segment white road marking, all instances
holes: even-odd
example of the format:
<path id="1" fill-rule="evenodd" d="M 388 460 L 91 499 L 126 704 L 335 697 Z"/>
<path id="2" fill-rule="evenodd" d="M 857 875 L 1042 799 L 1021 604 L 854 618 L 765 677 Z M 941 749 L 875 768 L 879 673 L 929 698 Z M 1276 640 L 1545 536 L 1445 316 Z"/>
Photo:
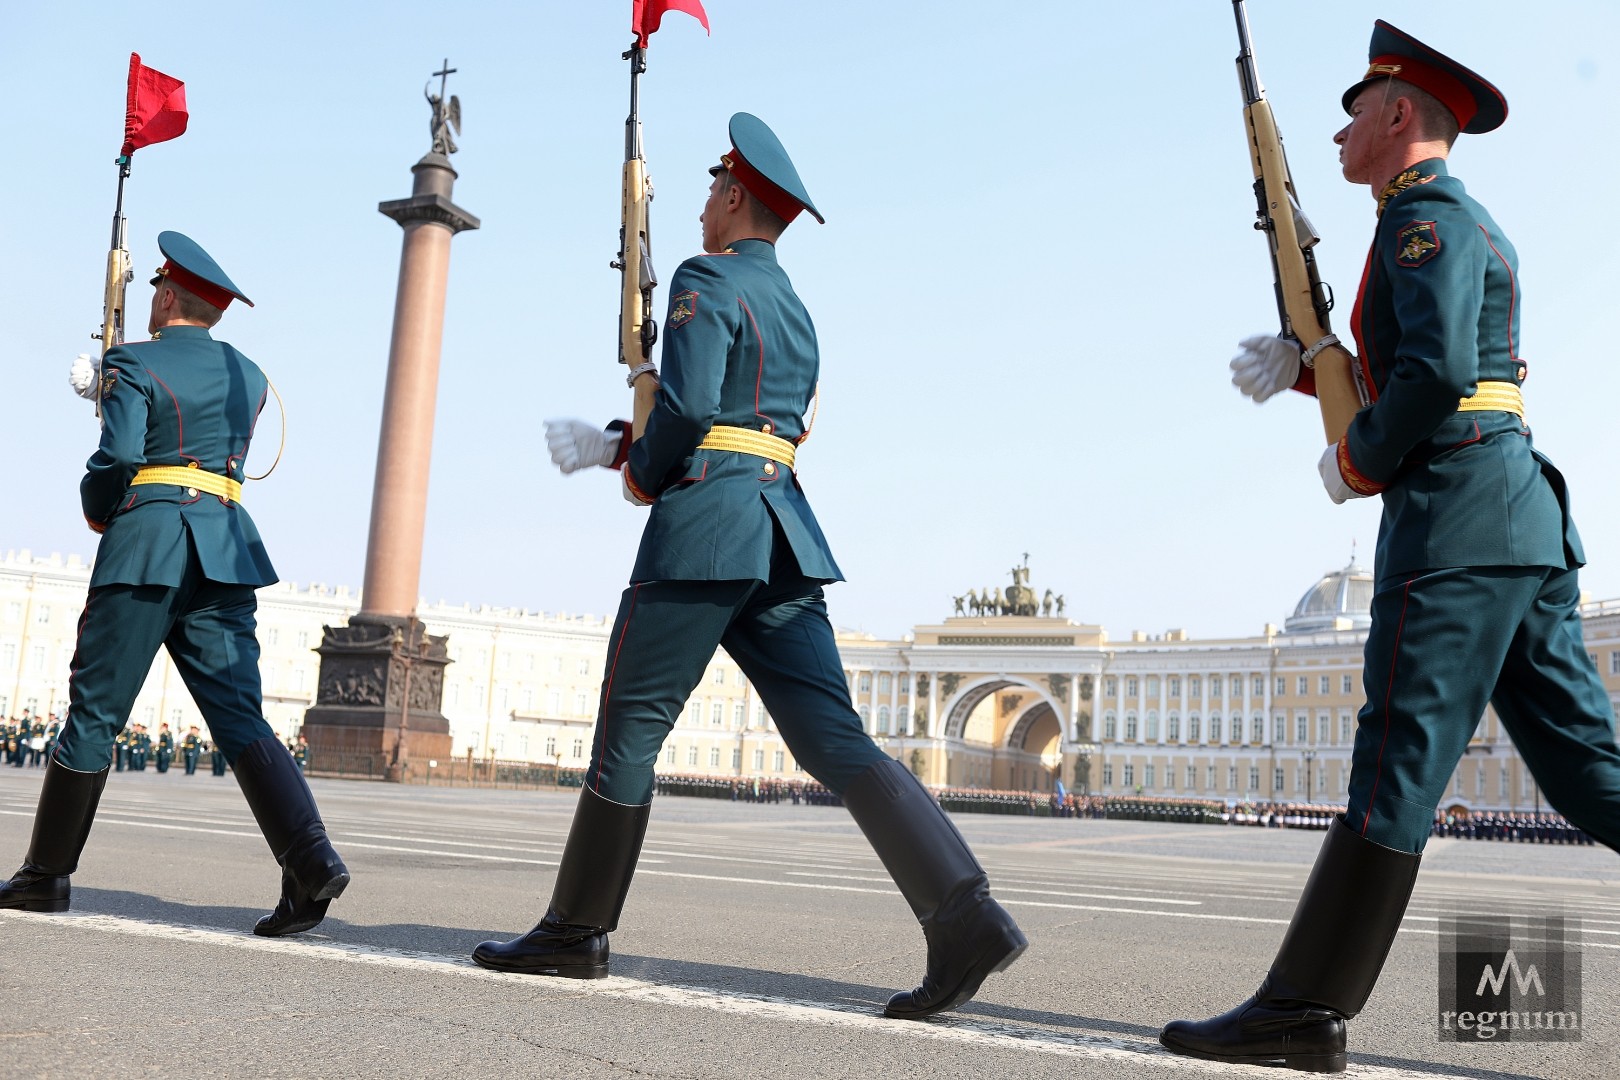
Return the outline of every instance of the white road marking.
<path id="1" fill-rule="evenodd" d="M 91 914 L 42 915 L 0 910 L 1 917 L 59 927 L 277 954 L 309 960 L 374 966 L 510 984 L 527 994 L 548 993 L 593 997 L 645 1005 L 704 1010 L 773 1021 L 866 1032 L 900 1038 L 958 1043 L 984 1049 L 1048 1054 L 1089 1061 L 1182 1070 L 1190 1074 L 1209 1075 L 1210 1063 L 1171 1054 L 1147 1039 L 1072 1034 L 1035 1027 L 1024 1027 L 956 1014 L 921 1023 L 883 1018 L 862 1007 L 673 984 L 656 984 L 620 977 L 589 981 L 548 978 L 488 971 L 461 957 L 383 948 L 256 937 L 248 933 Z M 1455 1073 L 1352 1065 L 1345 1077 L 1372 1080 L 1435 1080 Z M 1223 1064 L 1222 1076 L 1276 1079 L 1275 1068 Z"/>

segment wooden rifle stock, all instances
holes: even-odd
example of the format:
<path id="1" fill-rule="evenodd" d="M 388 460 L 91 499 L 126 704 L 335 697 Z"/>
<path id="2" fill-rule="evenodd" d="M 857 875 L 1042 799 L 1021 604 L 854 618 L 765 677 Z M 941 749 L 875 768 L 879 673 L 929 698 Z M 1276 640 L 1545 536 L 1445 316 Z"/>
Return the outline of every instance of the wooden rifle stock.
<path id="1" fill-rule="evenodd" d="M 1304 355 L 1332 334 L 1328 316 L 1333 304 L 1332 290 L 1319 279 L 1313 249 L 1320 239 L 1302 211 L 1293 186 L 1279 130 L 1255 69 L 1243 0 L 1234 0 L 1241 50 L 1237 61 L 1245 105 L 1244 111 L 1257 201 L 1256 229 L 1266 234 L 1271 255 L 1282 335 L 1298 343 Z M 1357 412 L 1369 403 L 1352 354 L 1340 345 L 1328 344 L 1314 355 L 1315 386 L 1327 442 L 1338 443 Z"/>

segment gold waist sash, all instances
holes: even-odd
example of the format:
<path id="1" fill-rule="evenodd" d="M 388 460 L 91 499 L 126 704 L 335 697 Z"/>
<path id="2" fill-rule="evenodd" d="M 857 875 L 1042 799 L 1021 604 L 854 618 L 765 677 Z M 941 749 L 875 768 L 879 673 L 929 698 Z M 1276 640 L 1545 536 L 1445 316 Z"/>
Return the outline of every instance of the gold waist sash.
<path id="1" fill-rule="evenodd" d="M 699 445 L 698 449 L 730 451 L 762 457 L 779 463 L 789 468 L 794 468 L 797 447 L 791 442 L 777 436 L 747 428 L 719 425 L 712 428 Z"/>
<path id="2" fill-rule="evenodd" d="M 163 466 L 149 466 L 139 470 L 131 482 L 132 485 L 152 484 L 168 484 L 197 490 L 218 496 L 239 504 L 241 500 L 242 484 L 238 481 L 226 476 L 211 473 L 195 467 Z"/>
<path id="3" fill-rule="evenodd" d="M 1475 395 L 1460 400 L 1458 408 L 1459 412 L 1478 411 L 1502 411 L 1516 414 L 1523 422 L 1525 414 L 1521 389 L 1516 383 L 1503 381 L 1480 381 Z"/>

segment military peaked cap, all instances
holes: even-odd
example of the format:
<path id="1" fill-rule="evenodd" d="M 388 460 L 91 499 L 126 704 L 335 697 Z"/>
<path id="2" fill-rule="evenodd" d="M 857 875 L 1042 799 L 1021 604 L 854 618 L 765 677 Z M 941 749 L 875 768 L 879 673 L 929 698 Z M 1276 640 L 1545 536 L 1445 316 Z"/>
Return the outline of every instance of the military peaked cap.
<path id="1" fill-rule="evenodd" d="M 751 114 L 739 112 L 730 119 L 729 130 L 732 148 L 710 172 L 714 175 L 725 169 L 766 207 L 789 223 L 803 210 L 807 210 L 822 224 L 825 220 L 810 199 L 792 161 L 779 139 L 765 123 Z"/>
<path id="2" fill-rule="evenodd" d="M 1380 79 L 1398 78 L 1431 94 L 1445 105 L 1457 120 L 1461 133 L 1477 134 L 1488 132 L 1500 126 L 1507 117 L 1507 104 L 1501 92 L 1481 76 L 1388 23 L 1377 20 L 1369 44 L 1369 67 L 1364 77 L 1345 92 L 1341 103 L 1348 114 L 1355 99 L 1367 86 Z"/>
<path id="3" fill-rule="evenodd" d="M 249 306 L 254 306 L 202 247 L 185 235 L 174 231 L 164 231 L 158 235 L 158 245 L 166 260 L 150 283 L 155 286 L 164 278 L 189 291 L 213 306 L 223 310 L 235 299 L 239 299 Z"/>

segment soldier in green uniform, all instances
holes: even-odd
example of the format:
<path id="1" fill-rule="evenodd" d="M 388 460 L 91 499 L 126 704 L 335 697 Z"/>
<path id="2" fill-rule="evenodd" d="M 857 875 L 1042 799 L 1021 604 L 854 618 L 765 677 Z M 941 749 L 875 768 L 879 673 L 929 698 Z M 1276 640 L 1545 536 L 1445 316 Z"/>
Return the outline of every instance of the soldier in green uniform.
<path id="1" fill-rule="evenodd" d="M 115 738 L 115 770 L 121 772 L 127 768 L 129 760 L 129 743 L 131 736 L 129 729 L 125 727 L 119 731 Z"/>
<path id="2" fill-rule="evenodd" d="M 274 912 L 258 921 L 254 932 L 270 937 L 300 932 L 316 925 L 349 881 L 349 872 L 330 843 L 307 783 L 262 716 L 255 588 L 277 581 L 258 531 L 240 501 L 244 462 L 269 383 L 255 364 L 209 332 L 229 303 L 245 296 L 198 244 L 177 232 L 163 232 L 157 240 L 166 261 L 154 279 L 149 342 L 116 346 L 105 355 L 98 386 L 103 415 L 101 439 L 80 488 L 85 519 L 101 536 L 72 664 L 69 713 L 43 783 L 30 846 L 24 865 L 0 890 L 0 906 L 52 912 L 68 910 L 70 887 L 108 772 L 116 732 L 124 724 L 159 648 L 165 649 L 235 769 L 242 790 L 282 870 L 282 896 Z"/>
<path id="3" fill-rule="evenodd" d="M 731 150 L 720 159 L 701 219 L 705 254 L 682 263 L 671 280 L 660 387 L 643 436 L 631 443 L 619 422 L 605 432 L 575 420 L 547 424 L 552 458 L 566 473 L 588 464 L 620 466 L 626 499 L 652 508 L 610 640 L 591 759 L 548 911 L 533 931 L 510 943 L 484 942 L 473 954 L 477 963 L 496 969 L 583 978 L 608 974 L 608 933 L 618 925 L 649 818 L 656 756 L 688 697 L 722 644 L 755 686 L 797 761 L 842 798 L 922 923 L 928 946 L 927 972 L 919 988 L 891 997 L 886 1015 L 914 1019 L 957 1006 L 1026 948 L 1025 936 L 990 894 L 986 876 L 955 827 L 911 773 L 876 747 L 852 707 L 821 587 L 842 578 L 794 470 L 820 368 L 812 320 L 778 262 L 775 240 L 801 210 L 821 220 L 780 141 L 761 120 L 740 112 L 730 120 Z"/>
<path id="4" fill-rule="evenodd" d="M 209 747 L 212 776 L 225 776 L 227 771 L 227 764 L 224 754 L 217 744 L 211 743 Z"/>
<path id="5" fill-rule="evenodd" d="M 1366 696 L 1354 745 L 1347 811 L 1333 821 L 1273 965 L 1253 997 L 1211 1021 L 1169 1023 L 1162 1044 L 1182 1054 L 1238 1062 L 1276 1062 L 1309 1072 L 1345 1069 L 1346 1024 L 1366 1003 L 1403 917 L 1439 799 L 1489 701 L 1557 809 L 1612 848 L 1620 849 L 1620 757 L 1609 698 L 1581 639 L 1577 569 L 1584 561 L 1563 478 L 1533 446 L 1520 390 L 1527 368 L 1519 357 L 1522 296 L 1515 251 L 1490 215 L 1448 171 L 1446 161 L 1456 134 L 1492 131 L 1507 118 L 1503 95 L 1480 76 L 1382 21 L 1373 31 L 1368 72 L 1342 98 L 1351 122 L 1335 138 L 1346 180 L 1371 187 L 1379 218 L 1351 321 L 1362 375 L 1373 399 L 1320 462 L 1333 501 L 1381 494 L 1384 505 L 1363 674 Z M 1259 401 L 1285 387 L 1314 388 L 1293 344 L 1275 339 L 1249 339 L 1233 364 L 1237 385 Z"/>
<path id="6" fill-rule="evenodd" d="M 175 747 L 173 736 L 167 723 L 162 723 L 160 729 L 156 744 L 155 757 L 156 768 L 159 773 L 166 773 L 171 765 Z"/>
<path id="7" fill-rule="evenodd" d="M 195 774 L 202 744 L 198 727 L 193 724 L 181 743 L 181 751 L 184 763 L 185 775 L 190 776 Z"/>
<path id="8" fill-rule="evenodd" d="M 131 771 L 145 771 L 151 746 L 151 739 L 144 724 L 136 724 L 131 744 Z"/>

